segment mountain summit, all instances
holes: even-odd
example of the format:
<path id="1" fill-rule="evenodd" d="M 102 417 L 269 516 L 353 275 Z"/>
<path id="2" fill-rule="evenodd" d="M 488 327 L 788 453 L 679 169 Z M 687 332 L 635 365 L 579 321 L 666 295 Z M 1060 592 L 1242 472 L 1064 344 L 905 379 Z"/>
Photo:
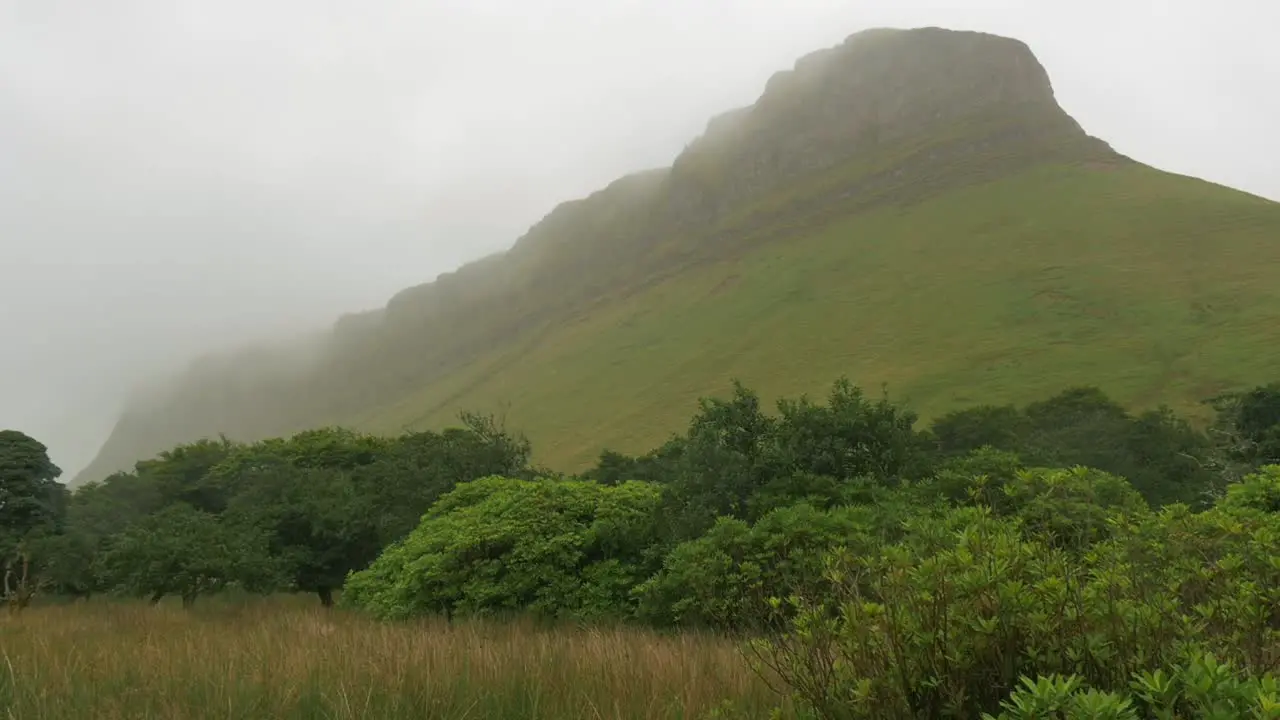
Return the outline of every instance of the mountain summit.
<path id="1" fill-rule="evenodd" d="M 774 75 L 754 105 L 721 114 L 666 168 L 629 175 L 588 197 L 560 204 L 510 248 L 398 294 L 381 310 L 344 317 L 302 363 L 295 348 L 270 348 L 204 361 L 169 391 L 127 410 L 94 463 L 77 480 L 94 480 L 179 442 L 220 433 L 247 439 L 333 423 L 386 432 L 448 424 L 460 409 L 506 412 L 508 422 L 529 433 L 541 461 L 569 469 L 588 463 L 601 448 L 645 449 L 678 427 L 698 396 L 719 392 L 736 376 L 769 394 L 818 391 L 841 373 L 872 387 L 886 381 L 927 413 L 974 401 L 1012 401 L 1042 396 L 1072 383 L 1102 384 L 1115 396 L 1142 406 L 1164 401 L 1187 409 L 1212 390 L 1266 378 L 1258 343 L 1280 339 L 1280 323 L 1263 324 L 1280 306 L 1280 205 L 1226 188 L 1161 172 L 1124 157 L 1084 131 L 1057 103 L 1047 72 L 1025 43 L 991 34 L 925 29 L 863 31 Z"/>
<path id="2" fill-rule="evenodd" d="M 1057 104 L 1047 73 L 1025 43 L 993 35 L 928 28 L 908 31 L 879 29 L 853 34 L 842 45 L 811 54 L 797 61 L 794 69 L 774 74 L 756 104 L 713 118 L 705 133 L 676 160 L 673 171 L 676 206 L 711 207 L 722 213 L 742 202 L 856 160 L 864 174 L 856 184 L 837 183 L 833 199 L 842 205 L 918 197 L 950 181 L 963 181 L 965 170 L 1003 171 L 1048 159 L 1116 158 L 1106 143 L 1089 137 Z"/>

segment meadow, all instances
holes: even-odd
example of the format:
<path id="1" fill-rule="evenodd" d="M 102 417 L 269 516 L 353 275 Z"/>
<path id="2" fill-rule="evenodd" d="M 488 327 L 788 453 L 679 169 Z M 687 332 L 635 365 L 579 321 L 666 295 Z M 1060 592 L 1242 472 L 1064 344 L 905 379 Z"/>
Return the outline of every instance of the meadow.
<path id="1" fill-rule="evenodd" d="M 726 698 L 753 715 L 763 715 L 780 701 L 731 640 L 708 635 L 655 633 L 636 629 L 537 624 L 530 620 L 380 623 L 356 613 L 318 608 L 313 597 L 279 595 L 264 599 L 233 596 L 202 601 L 190 612 L 168 602 L 152 608 L 144 603 L 103 599 L 31 607 L 20 615 L 0 618 L 0 717 L 19 720 L 156 718 L 287 719 L 427 718 L 584 719 L 706 718 Z"/>

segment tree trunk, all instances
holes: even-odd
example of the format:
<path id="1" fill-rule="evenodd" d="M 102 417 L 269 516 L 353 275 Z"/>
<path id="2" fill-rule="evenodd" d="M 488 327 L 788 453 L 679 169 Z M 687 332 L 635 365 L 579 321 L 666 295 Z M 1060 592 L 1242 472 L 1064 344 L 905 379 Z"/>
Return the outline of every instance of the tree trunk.
<path id="1" fill-rule="evenodd" d="M 163 591 L 158 591 L 153 594 L 149 600 L 149 605 L 154 606 L 158 605 L 158 604 L 165 594 Z"/>
<path id="2" fill-rule="evenodd" d="M 325 586 L 317 589 L 316 591 L 323 607 L 327 609 L 333 607 L 333 592 L 331 588 Z"/>

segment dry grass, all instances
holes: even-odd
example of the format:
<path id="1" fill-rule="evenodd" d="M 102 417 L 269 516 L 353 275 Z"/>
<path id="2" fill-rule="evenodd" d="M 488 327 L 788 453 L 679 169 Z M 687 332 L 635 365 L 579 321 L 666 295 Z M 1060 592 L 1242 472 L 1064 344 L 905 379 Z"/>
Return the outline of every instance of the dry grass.
<path id="1" fill-rule="evenodd" d="M 700 718 L 729 698 L 751 717 L 764 717 L 777 700 L 731 643 L 717 638 L 693 636 L 666 637 L 629 629 L 544 628 L 527 623 L 422 623 L 386 625 L 340 611 L 327 614 L 297 598 L 254 602 L 214 602 L 187 612 L 175 607 L 99 601 L 30 609 L 18 618 L 0 618 L 0 717 L 27 720 L 62 718 L 109 720 L 117 718 L 503 718 Z"/>

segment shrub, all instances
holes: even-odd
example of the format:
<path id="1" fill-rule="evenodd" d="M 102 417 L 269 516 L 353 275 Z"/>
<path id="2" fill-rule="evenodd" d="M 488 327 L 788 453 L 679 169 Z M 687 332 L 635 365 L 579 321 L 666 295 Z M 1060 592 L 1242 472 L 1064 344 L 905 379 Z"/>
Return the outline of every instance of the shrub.
<path id="1" fill-rule="evenodd" d="M 1024 677 L 1074 676 L 1097 693 L 1079 695 L 1078 702 L 1103 702 L 1105 693 L 1126 694 L 1135 675 L 1150 674 L 1210 652 L 1255 677 L 1272 670 L 1280 659 L 1280 620 L 1273 610 L 1280 600 L 1280 527 L 1276 514 L 1227 507 L 1196 514 L 1184 506 L 1172 506 L 1160 512 L 1110 516 L 1111 536 L 1084 552 L 1054 546 L 1054 534 L 1028 532 L 1026 517 L 997 517 L 986 508 L 961 508 L 936 531 L 918 534 L 868 557 L 844 554 L 828 559 L 827 576 L 832 591 L 823 596 L 792 600 L 797 615 L 787 633 L 751 644 L 758 660 L 783 678 L 802 701 L 823 718 L 973 717 L 998 711 Z"/>
<path id="2" fill-rule="evenodd" d="M 840 545 L 867 551 L 874 547 L 872 509 L 859 507 L 819 510 L 805 503 L 772 511 L 752 526 L 737 518 L 721 517 L 703 537 L 677 545 L 666 558 L 661 572 L 636 589 L 640 617 L 651 623 L 738 628 L 758 627 L 766 622 L 770 614 L 766 599 L 773 594 L 807 591 L 820 594 L 824 556 Z"/>
<path id="3" fill-rule="evenodd" d="M 529 480 L 489 477 L 462 484 L 439 500 L 405 539 L 389 547 L 368 569 L 349 575 L 342 602 L 365 609 L 382 618 L 402 618 L 436 612 L 474 615 L 525 610 L 538 615 L 562 617 L 600 617 L 629 615 L 632 611 L 631 589 L 652 572 L 645 551 L 653 540 L 653 517 L 661 496 L 657 486 L 633 481 L 611 486 L 577 480 Z"/>

